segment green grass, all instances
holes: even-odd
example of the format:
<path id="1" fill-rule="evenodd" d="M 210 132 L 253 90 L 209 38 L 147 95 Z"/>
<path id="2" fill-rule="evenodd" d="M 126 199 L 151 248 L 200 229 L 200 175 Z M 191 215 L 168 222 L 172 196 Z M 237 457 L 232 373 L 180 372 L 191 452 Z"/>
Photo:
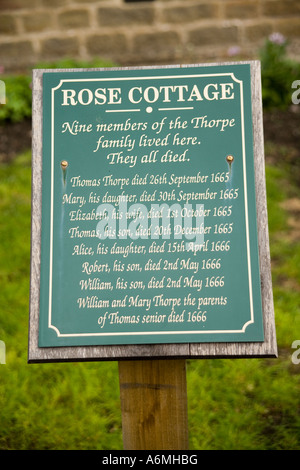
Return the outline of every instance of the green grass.
<path id="1" fill-rule="evenodd" d="M 6 343 L 6 365 L 0 365 L 0 449 L 122 449 L 121 418 L 117 362 L 51 364 L 27 364 L 30 250 L 30 203 L 31 153 L 27 152 L 18 157 L 13 163 L 0 166 L 0 283 L 0 339 Z M 283 208 L 283 202 L 290 197 L 300 197 L 300 190 L 285 169 L 267 166 L 268 205 L 277 336 L 280 354 L 278 359 L 235 359 L 191 360 L 187 364 L 188 401 L 190 449 L 300 449 L 300 392 L 300 366 L 291 363 L 291 344 L 296 339 L 300 339 L 300 241 L 291 236 L 288 210 Z"/>

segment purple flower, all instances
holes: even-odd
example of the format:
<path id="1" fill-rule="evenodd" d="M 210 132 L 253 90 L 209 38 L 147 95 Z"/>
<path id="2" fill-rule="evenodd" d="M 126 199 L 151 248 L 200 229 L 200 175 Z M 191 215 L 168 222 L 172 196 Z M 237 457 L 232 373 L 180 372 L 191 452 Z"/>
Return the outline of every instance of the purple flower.
<path id="1" fill-rule="evenodd" d="M 282 45 L 286 42 L 286 38 L 280 33 L 278 32 L 274 32 L 276 33 L 272 33 L 269 37 L 269 41 L 275 44 Z"/>
<path id="2" fill-rule="evenodd" d="M 239 55 L 241 51 L 241 48 L 238 46 L 232 46 L 228 48 L 227 52 L 228 56 L 232 57 L 235 56 Z"/>

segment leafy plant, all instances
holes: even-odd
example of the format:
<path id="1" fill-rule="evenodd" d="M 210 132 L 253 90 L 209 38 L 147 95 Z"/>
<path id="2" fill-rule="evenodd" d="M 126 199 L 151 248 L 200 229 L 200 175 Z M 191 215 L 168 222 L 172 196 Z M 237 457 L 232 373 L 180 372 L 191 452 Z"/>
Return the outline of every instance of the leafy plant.
<path id="1" fill-rule="evenodd" d="M 260 52 L 260 57 L 262 69 L 262 92 L 263 104 L 265 109 L 273 109 L 271 108 L 286 109 L 291 103 L 291 86 L 294 80 L 300 77 L 300 64 L 288 58 L 286 49 L 288 44 L 286 38 L 279 33 L 275 33 L 269 36 Z"/>

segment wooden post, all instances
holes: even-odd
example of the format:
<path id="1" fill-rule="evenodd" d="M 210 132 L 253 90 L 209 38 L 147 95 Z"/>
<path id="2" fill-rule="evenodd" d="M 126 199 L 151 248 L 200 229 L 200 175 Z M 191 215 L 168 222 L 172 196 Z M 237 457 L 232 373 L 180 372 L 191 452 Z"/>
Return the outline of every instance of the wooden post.
<path id="1" fill-rule="evenodd" d="M 125 450 L 188 450 L 187 390 L 186 383 L 186 365 L 185 360 L 142 360 L 140 361 L 119 361 L 119 370 L 120 392 L 122 414 L 123 442 Z"/>

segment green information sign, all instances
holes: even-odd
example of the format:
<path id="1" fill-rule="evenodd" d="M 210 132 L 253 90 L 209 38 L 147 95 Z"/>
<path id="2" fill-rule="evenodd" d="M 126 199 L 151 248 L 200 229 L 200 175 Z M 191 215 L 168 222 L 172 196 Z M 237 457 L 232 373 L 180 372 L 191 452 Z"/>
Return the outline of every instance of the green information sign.
<path id="1" fill-rule="evenodd" d="M 250 64 L 232 65 L 84 71 L 50 71 L 43 73 L 42 217 L 39 317 L 39 347 L 153 344 L 162 343 L 264 342 L 264 335 L 256 215 Z"/>

